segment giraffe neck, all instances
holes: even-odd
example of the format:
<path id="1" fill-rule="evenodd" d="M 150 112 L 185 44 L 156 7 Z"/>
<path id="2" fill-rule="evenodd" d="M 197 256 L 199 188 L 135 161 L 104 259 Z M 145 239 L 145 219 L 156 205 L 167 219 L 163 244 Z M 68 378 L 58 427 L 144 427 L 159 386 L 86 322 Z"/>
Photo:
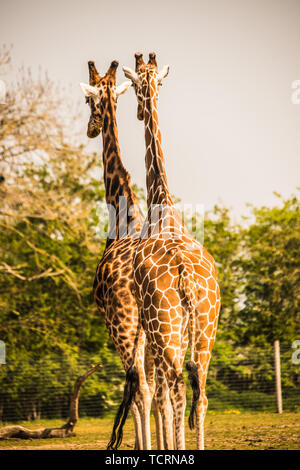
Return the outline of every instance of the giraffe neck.
<path id="1" fill-rule="evenodd" d="M 146 179 L 147 191 L 147 195 L 148 208 L 153 204 L 165 204 L 172 206 L 173 202 L 168 189 L 167 180 L 165 169 L 163 152 L 161 145 L 161 134 L 158 121 L 157 103 L 155 93 L 155 86 L 151 82 L 151 78 L 147 77 L 147 81 L 148 85 L 145 98 L 145 106 L 144 121 L 145 127 L 146 159 L 146 169 L 147 175 Z"/>
<path id="2" fill-rule="evenodd" d="M 163 154 L 161 143 L 161 133 L 159 128 L 156 95 L 155 84 L 151 82 L 151 78 L 147 77 L 147 81 L 148 85 L 145 97 L 144 122 L 145 126 L 146 160 L 146 176 L 147 193 L 148 215 L 148 223 L 153 226 L 153 208 L 157 205 L 164 208 L 163 211 L 159 211 L 158 218 L 168 217 L 170 221 L 170 226 L 182 227 L 182 222 L 176 210 L 171 196 L 168 187 Z M 161 223 L 159 221 L 159 230 L 163 230 Z"/>
<path id="3" fill-rule="evenodd" d="M 108 98 L 104 112 L 104 118 L 102 134 L 103 140 L 103 157 L 104 179 L 106 194 L 106 202 L 108 206 L 110 219 L 110 233 L 107 242 L 107 247 L 114 239 L 118 239 L 127 234 L 133 235 L 140 232 L 142 221 L 142 215 L 139 207 L 137 198 L 132 189 L 130 183 L 130 177 L 123 164 L 121 157 L 119 145 L 115 111 L 116 105 L 108 89 Z"/>

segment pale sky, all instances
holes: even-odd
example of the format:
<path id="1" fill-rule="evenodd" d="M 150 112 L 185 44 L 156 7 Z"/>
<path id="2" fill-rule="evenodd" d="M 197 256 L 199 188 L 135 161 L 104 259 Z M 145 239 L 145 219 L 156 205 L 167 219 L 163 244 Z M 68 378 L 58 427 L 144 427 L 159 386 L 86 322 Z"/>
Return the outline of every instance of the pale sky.
<path id="1" fill-rule="evenodd" d="M 13 44 L 13 66 L 30 66 L 35 70 L 41 65 L 53 79 L 72 86 L 74 100 L 82 99 L 81 113 L 83 141 L 87 144 L 86 129 L 89 113 L 79 87 L 79 82 L 88 82 L 87 60 L 94 60 L 100 73 L 104 73 L 114 58 L 120 62 L 117 77 L 118 84 L 125 80 L 121 66 L 125 65 L 134 68 L 134 53 L 140 50 L 147 59 L 149 51 L 156 51 L 159 68 L 166 64 L 170 64 L 170 72 L 160 89 L 159 118 L 169 186 L 171 192 L 182 199 L 184 203 L 202 204 L 209 210 L 217 202 L 231 207 L 236 215 L 245 214 L 245 203 L 272 205 L 277 200 L 273 195 L 274 189 L 287 197 L 297 190 L 300 172 L 300 105 L 291 104 L 292 82 L 300 79 L 300 0 L 150 0 L 105 1 L 99 0 L 0 0 L 0 43 Z M 145 187 L 144 144 L 144 124 L 136 119 L 136 97 L 132 89 L 119 98 L 117 113 L 120 145 L 124 163 L 136 184 Z M 102 138 L 98 137 L 92 144 L 101 159 Z"/>

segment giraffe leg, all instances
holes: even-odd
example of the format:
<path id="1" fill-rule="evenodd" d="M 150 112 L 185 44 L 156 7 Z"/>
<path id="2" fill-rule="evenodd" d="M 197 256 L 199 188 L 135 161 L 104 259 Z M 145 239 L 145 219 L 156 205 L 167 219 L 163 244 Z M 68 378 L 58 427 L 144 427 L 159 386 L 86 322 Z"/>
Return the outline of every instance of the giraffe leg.
<path id="1" fill-rule="evenodd" d="M 208 400 L 205 393 L 205 388 L 207 376 L 211 353 L 211 349 L 207 347 L 205 349 L 202 341 L 202 349 L 199 353 L 195 352 L 195 361 L 197 365 L 199 381 L 200 389 L 200 395 L 196 405 L 196 436 L 197 450 L 204 450 L 204 423 L 207 409 L 208 405 Z M 203 343 L 207 346 L 207 341 Z"/>
<path id="2" fill-rule="evenodd" d="M 186 389 L 183 377 L 180 372 L 174 379 L 169 382 L 170 394 L 173 410 L 175 430 L 176 444 L 176 450 L 185 450 L 185 437 L 184 422 L 184 418 L 186 403 Z"/>
<path id="3" fill-rule="evenodd" d="M 195 341 L 194 348 L 191 352 L 191 355 L 197 368 L 198 382 L 198 391 L 196 399 L 195 413 L 196 423 L 196 434 L 197 450 L 204 450 L 204 422 L 208 405 L 208 401 L 205 392 L 206 381 L 217 329 L 218 317 L 220 307 L 219 292 L 218 284 L 216 286 L 216 294 L 212 295 L 208 303 L 206 295 L 203 297 L 196 308 Z"/>
<path id="4" fill-rule="evenodd" d="M 143 438 L 143 449 L 146 450 L 151 450 L 151 438 L 150 421 L 151 399 L 149 392 L 146 397 L 144 395 L 143 404 L 141 415 L 142 426 Z"/>
<path id="5" fill-rule="evenodd" d="M 160 445 L 163 445 L 163 449 L 168 450 L 174 450 L 173 433 L 173 411 L 170 405 L 169 388 L 163 371 L 158 368 L 157 371 L 157 386 L 155 396 L 155 400 L 157 407 L 159 413 L 161 417 L 162 427 L 162 437 Z"/>
<path id="6" fill-rule="evenodd" d="M 164 450 L 163 434 L 162 423 L 162 417 L 159 409 L 156 402 L 155 391 L 156 387 L 155 376 L 155 364 L 153 355 L 152 350 L 148 342 L 145 349 L 145 368 L 146 378 L 150 391 L 152 399 L 152 408 L 153 414 L 155 421 L 156 432 L 157 450 Z"/>
<path id="7" fill-rule="evenodd" d="M 143 443 L 142 430 L 140 414 L 138 407 L 136 403 L 137 402 L 133 402 L 131 406 L 131 413 L 133 417 L 134 424 L 135 430 L 135 450 L 142 450 L 143 448 Z"/>
<path id="8" fill-rule="evenodd" d="M 205 393 L 206 392 L 201 390 L 200 395 L 199 402 L 198 400 L 196 411 L 196 434 L 197 446 L 197 450 L 204 450 L 204 422 L 206 414 L 208 403 L 208 401 Z"/>
<path id="9" fill-rule="evenodd" d="M 172 425 L 172 436 L 173 444 L 172 449 L 181 450 L 185 450 L 185 439 L 184 418 L 186 403 L 186 388 L 182 373 L 182 353 L 181 349 L 182 341 L 182 335 L 175 334 L 171 334 L 167 347 L 164 349 L 162 367 L 164 367 L 165 374 L 166 386 L 169 392 L 168 396 L 170 397 L 169 402 L 171 406 L 173 416 Z M 167 405 L 165 400 L 165 409 Z M 175 441 L 174 438 L 174 433 L 175 435 Z"/>
<path id="10" fill-rule="evenodd" d="M 152 404 L 153 408 L 153 414 L 155 419 L 156 431 L 156 436 L 160 435 L 160 418 L 154 398 L 155 386 L 156 385 L 155 380 L 155 364 L 152 349 L 148 341 L 146 339 L 145 354 L 144 366 L 145 370 L 146 380 L 149 390 Z M 150 424 L 148 433 L 150 433 Z M 149 417 L 151 408 L 150 406 L 149 413 Z"/>
<path id="11" fill-rule="evenodd" d="M 139 429 L 138 427 L 140 445 L 139 450 L 151 450 L 151 444 L 150 417 L 152 391 L 154 384 L 154 362 L 149 348 L 145 342 L 145 337 L 143 333 L 139 337 L 139 341 L 136 353 L 135 362 L 138 370 L 139 380 L 138 392 L 137 392 L 135 400 L 138 411 L 138 415 Z"/>
<path id="12" fill-rule="evenodd" d="M 156 401 L 156 397 L 153 397 L 152 404 L 152 409 L 155 421 L 156 433 L 157 449 L 160 450 L 164 450 L 163 431 L 162 417 Z"/>
<path id="13" fill-rule="evenodd" d="M 151 450 L 151 440 L 150 421 L 151 399 L 151 394 L 148 385 L 143 377 L 140 382 L 138 395 L 137 400 L 137 404 L 140 416 L 142 433 L 142 443 L 143 441 L 142 450 Z"/>
<path id="14" fill-rule="evenodd" d="M 157 403 L 157 390 L 152 401 L 152 408 L 156 426 L 156 430 L 157 450 L 165 450 L 165 446 L 164 433 L 162 415 L 161 410 Z M 166 414 L 173 417 L 173 410 L 168 392 L 165 397 L 165 401 L 164 405 L 167 409 Z M 175 424 L 173 427 L 173 432 L 172 437 L 173 441 L 172 448 L 174 448 L 175 438 Z M 173 423 L 173 418 L 172 421 Z"/>

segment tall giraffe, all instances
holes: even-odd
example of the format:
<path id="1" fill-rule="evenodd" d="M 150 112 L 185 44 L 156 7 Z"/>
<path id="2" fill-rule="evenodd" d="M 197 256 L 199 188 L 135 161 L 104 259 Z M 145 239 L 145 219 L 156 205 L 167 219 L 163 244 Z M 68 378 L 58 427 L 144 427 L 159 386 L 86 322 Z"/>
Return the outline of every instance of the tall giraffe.
<path id="1" fill-rule="evenodd" d="M 184 415 L 186 402 L 184 381 L 182 374 L 183 361 L 189 341 L 191 356 L 191 360 L 186 364 L 193 391 L 193 397 L 189 421 L 190 427 L 194 428 L 194 419 L 196 418 L 197 449 L 204 449 L 204 420 L 208 403 L 205 391 L 205 387 L 209 363 L 216 334 L 220 302 L 220 296 L 215 263 L 212 257 L 202 245 L 192 238 L 185 228 L 175 208 L 168 188 L 163 156 L 157 110 L 158 88 L 169 69 L 167 65 L 158 73 L 155 53 L 149 54 L 149 61 L 146 65 L 141 53 L 136 53 L 136 71 L 123 67 L 126 77 L 131 79 L 137 96 L 138 106 L 137 118 L 144 121 L 146 152 L 146 178 L 148 211 L 134 259 L 134 278 L 136 298 L 147 339 L 151 345 L 157 371 L 156 402 L 162 416 L 165 445 L 167 449 L 175 447 L 179 450 L 185 448 Z M 175 430 L 175 444 L 172 438 L 172 421 L 166 402 L 169 393 L 172 405 Z"/>
<path id="2" fill-rule="evenodd" d="M 110 230 L 103 255 L 97 266 L 93 290 L 98 309 L 105 320 L 106 326 L 127 372 L 124 399 L 117 415 L 111 439 L 108 448 L 117 449 L 122 439 L 122 427 L 118 425 L 126 418 L 130 404 L 134 420 L 136 436 L 136 449 L 149 448 L 150 432 L 143 417 L 145 404 L 151 401 L 151 396 L 145 375 L 144 358 L 145 334 L 139 323 L 138 311 L 133 291 L 133 257 L 138 243 L 138 239 L 143 222 L 143 217 L 138 205 L 138 200 L 131 187 L 129 175 L 122 162 L 118 140 L 116 117 L 116 107 L 117 97 L 128 90 L 131 82 L 124 82 L 121 86 L 116 86 L 116 72 L 118 65 L 117 61 L 112 62 L 106 74 L 101 78 L 93 62 L 88 63 L 89 71 L 89 85 L 80 83 L 91 111 L 87 132 L 89 138 L 94 138 L 102 132 L 103 146 L 103 161 L 106 202 L 109 208 L 110 224 Z"/>

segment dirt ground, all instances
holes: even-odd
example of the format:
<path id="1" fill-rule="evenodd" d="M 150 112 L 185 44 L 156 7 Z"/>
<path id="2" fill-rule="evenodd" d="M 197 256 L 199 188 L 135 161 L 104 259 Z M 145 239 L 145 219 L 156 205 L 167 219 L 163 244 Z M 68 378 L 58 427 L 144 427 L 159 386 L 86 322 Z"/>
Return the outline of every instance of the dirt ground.
<path id="1" fill-rule="evenodd" d="M 224 413 L 217 413 L 209 412 L 206 417 L 205 428 L 205 450 L 300 450 L 300 413 L 284 413 L 280 415 L 273 413 L 240 413 L 236 410 L 230 410 Z M 91 418 L 84 418 L 80 419 L 75 429 L 77 436 L 64 439 L 53 439 L 27 440 L 13 439 L 0 441 L 0 450 L 43 450 L 64 450 L 68 449 L 81 450 L 101 450 L 106 448 L 113 422 L 113 417 L 101 419 Z M 130 450 L 134 449 L 134 429 L 132 419 L 128 419 L 124 431 L 123 445 L 119 449 Z M 31 429 L 60 426 L 64 423 L 56 420 L 41 421 L 16 423 Z M 195 449 L 195 434 L 186 427 L 186 449 Z M 152 420 L 151 426 L 152 432 L 152 448 L 156 449 L 154 421 Z"/>

